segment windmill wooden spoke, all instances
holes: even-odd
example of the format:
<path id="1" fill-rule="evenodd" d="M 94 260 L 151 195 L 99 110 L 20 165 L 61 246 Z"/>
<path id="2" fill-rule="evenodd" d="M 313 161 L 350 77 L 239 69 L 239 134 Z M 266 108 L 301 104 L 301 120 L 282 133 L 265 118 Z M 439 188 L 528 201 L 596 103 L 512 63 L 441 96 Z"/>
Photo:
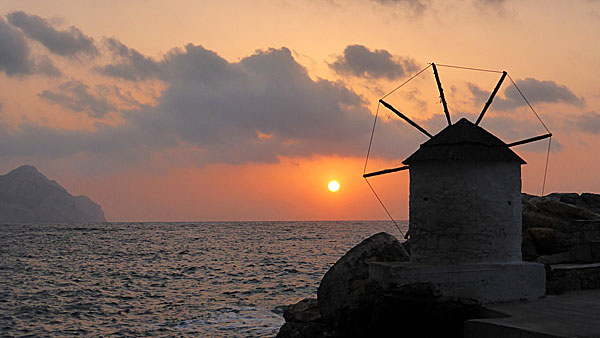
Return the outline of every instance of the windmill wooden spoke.
<path id="1" fill-rule="evenodd" d="M 421 132 L 426 135 L 430 138 L 434 137 L 428 132 L 410 119 L 392 106 L 389 103 L 385 102 L 382 98 L 378 101 L 387 108 L 403 119 L 412 126 L 414 127 Z"/>
<path id="2" fill-rule="evenodd" d="M 508 72 L 504 71 L 503 71 L 500 79 L 490 96 L 476 122 L 475 125 L 478 125 L 482 119 L 485 113 L 491 104 L 493 100 L 505 78 Z"/>
<path id="3" fill-rule="evenodd" d="M 404 170 L 409 169 L 409 166 L 404 166 L 395 168 L 387 169 L 386 169 L 374 172 L 364 174 L 363 176 L 364 178 L 381 175 L 384 174 L 396 172 Z"/>
<path id="4" fill-rule="evenodd" d="M 547 134 L 538 136 L 526 139 L 508 144 L 507 146 L 510 147 L 516 146 L 529 143 L 532 142 L 548 138 L 552 136 L 551 132 Z"/>
<path id="5" fill-rule="evenodd" d="M 432 62 L 432 66 L 436 82 L 437 82 L 438 89 L 440 94 L 440 98 L 442 102 L 444 111 L 445 114 L 447 119 L 448 125 L 452 125 L 451 119 L 450 116 L 444 94 L 440 79 L 438 74 L 436 65 Z"/>
<path id="6" fill-rule="evenodd" d="M 428 67 L 421 70 L 380 99 L 374 119 L 362 177 L 402 236 L 403 232 L 367 178 L 406 170 L 410 170 L 409 221 L 408 225 L 411 233 L 411 264 L 427 266 L 422 270 L 425 281 L 431 274 L 430 265 L 455 265 L 459 267 L 474 264 L 497 264 L 499 257 L 504 257 L 506 264 L 516 264 L 525 270 L 534 268 L 538 271 L 514 274 L 515 280 L 542 272 L 537 266 L 520 264 L 521 256 L 520 243 L 521 221 L 521 203 L 513 203 L 519 199 L 521 183 L 521 166 L 527 163 L 510 148 L 549 138 L 542 188 L 542 196 L 545 188 L 552 135 L 509 74 L 505 71 L 501 71 L 430 63 Z M 548 133 L 508 144 L 479 125 L 507 77 Z M 367 173 L 367 167 L 377 120 L 382 105 L 430 138 L 419 146 L 418 150 L 404 160 L 401 167 L 390 168 Z M 452 123 L 438 71 L 436 66 L 502 74 L 474 123 L 463 117 Z M 431 65 L 448 125 L 433 135 L 384 100 L 407 83 L 425 71 Z M 527 289 L 530 295 L 544 295 L 544 279 L 542 274 L 534 288 L 528 280 L 519 290 Z M 481 238 L 463 243 L 458 247 L 450 244 L 465 234 L 470 235 L 474 233 L 485 233 Z M 513 295 L 503 291 L 498 301 L 509 301 L 522 298 L 521 290 Z M 465 202 L 464 197 L 473 200 L 467 204 L 476 208 L 464 208 Z M 473 284 L 480 283 L 480 277 L 474 277 Z M 376 269 L 388 270 L 387 264 Z M 405 268 L 393 266 L 395 272 Z M 476 251 L 481 251 L 481 255 L 472 255 Z M 441 275 L 448 274 L 444 267 Z M 463 285 L 459 283 L 457 288 L 462 290 Z M 449 229 L 445 224 L 454 224 Z M 496 228 L 501 231 L 487 231 Z M 468 267 L 468 274 L 474 272 Z M 498 288 L 506 286 L 498 284 Z"/>

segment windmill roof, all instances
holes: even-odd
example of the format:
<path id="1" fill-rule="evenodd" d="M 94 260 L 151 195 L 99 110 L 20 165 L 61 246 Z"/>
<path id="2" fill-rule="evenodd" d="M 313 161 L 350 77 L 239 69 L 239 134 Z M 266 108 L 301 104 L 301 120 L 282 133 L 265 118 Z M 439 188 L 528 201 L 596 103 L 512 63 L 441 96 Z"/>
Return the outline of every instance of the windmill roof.
<path id="1" fill-rule="evenodd" d="M 524 160 L 515 153 L 501 140 L 484 129 L 472 123 L 463 117 L 457 122 L 445 128 L 429 140 L 422 144 L 418 150 L 403 161 L 403 164 L 408 165 L 420 161 L 461 160 L 486 161 L 500 161 L 504 162 L 513 161 L 517 161 L 521 164 L 527 164 Z"/>

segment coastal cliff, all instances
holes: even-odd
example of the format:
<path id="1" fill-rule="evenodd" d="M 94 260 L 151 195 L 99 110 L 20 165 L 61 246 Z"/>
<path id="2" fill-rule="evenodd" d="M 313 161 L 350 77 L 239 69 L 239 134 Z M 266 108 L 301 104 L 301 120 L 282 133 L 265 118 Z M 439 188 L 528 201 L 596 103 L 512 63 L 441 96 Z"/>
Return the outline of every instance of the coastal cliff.
<path id="1" fill-rule="evenodd" d="M 81 222 L 106 222 L 102 208 L 86 196 L 73 196 L 55 181 L 49 179 L 32 166 L 28 165 L 23 165 L 0 177 L 0 223 L 62 222 L 66 223 Z"/>

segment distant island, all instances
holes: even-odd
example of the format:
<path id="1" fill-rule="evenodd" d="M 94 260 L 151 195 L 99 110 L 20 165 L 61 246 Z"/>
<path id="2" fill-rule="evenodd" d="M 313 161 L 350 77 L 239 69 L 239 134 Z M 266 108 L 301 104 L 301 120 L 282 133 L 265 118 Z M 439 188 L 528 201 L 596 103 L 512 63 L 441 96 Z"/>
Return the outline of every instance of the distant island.
<path id="1" fill-rule="evenodd" d="M 59 222 L 63 223 L 86 222 L 106 222 L 102 207 L 86 196 L 74 196 L 55 181 L 48 178 L 31 165 L 23 165 L 0 177 L 0 223 L 12 223 Z"/>

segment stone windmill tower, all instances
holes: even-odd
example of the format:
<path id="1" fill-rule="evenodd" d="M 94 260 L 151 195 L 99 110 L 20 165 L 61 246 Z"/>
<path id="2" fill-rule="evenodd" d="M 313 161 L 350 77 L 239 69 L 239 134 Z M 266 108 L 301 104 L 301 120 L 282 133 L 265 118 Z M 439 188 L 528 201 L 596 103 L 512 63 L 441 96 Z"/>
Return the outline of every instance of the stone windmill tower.
<path id="1" fill-rule="evenodd" d="M 521 167 L 527 163 L 509 148 L 513 146 L 551 137 L 550 133 L 521 141 L 507 144 L 478 125 L 492 101 L 507 73 L 503 71 L 501 78 L 475 123 L 463 118 L 452 124 L 435 64 L 431 64 L 436 79 L 448 126 L 434 136 L 430 134 L 386 102 L 380 99 L 382 104 L 429 137 L 416 152 L 403 161 L 403 167 L 364 174 L 365 178 L 377 175 L 408 169 L 410 174 L 409 219 L 410 247 L 410 263 L 370 263 L 370 278 L 385 288 L 414 283 L 430 283 L 447 296 L 472 299 L 482 303 L 490 303 L 535 298 L 545 295 L 545 271 L 543 265 L 522 261 L 521 248 Z"/>
<path id="2" fill-rule="evenodd" d="M 461 119 L 457 123 L 447 127 L 424 144 L 402 163 L 410 167 L 410 193 L 409 208 L 411 243 L 411 262 L 437 264 L 456 264 L 510 262 L 521 261 L 521 175 L 520 166 L 526 163 L 496 137 L 465 119 Z"/>

